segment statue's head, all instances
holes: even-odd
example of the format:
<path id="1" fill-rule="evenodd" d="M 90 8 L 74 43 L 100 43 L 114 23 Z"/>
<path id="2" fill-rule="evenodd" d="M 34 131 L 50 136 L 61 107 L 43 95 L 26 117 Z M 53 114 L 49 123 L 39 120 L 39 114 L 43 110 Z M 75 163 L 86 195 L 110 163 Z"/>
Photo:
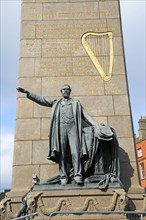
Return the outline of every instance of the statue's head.
<path id="1" fill-rule="evenodd" d="M 63 97 L 65 98 L 69 98 L 70 96 L 71 91 L 71 87 L 67 84 L 66 84 L 62 86 L 61 91 Z"/>

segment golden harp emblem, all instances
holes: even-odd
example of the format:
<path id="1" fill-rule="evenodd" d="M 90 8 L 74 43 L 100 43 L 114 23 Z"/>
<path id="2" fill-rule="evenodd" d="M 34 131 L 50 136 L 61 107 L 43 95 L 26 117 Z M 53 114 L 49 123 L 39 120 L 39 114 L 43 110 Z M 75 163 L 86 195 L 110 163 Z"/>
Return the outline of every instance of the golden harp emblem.
<path id="1" fill-rule="evenodd" d="M 100 33 L 92 32 L 88 32 L 90 33 L 85 33 L 82 37 L 82 42 L 83 46 L 88 54 L 99 73 L 100 73 L 101 77 L 104 81 L 108 81 L 111 79 L 113 66 L 113 36 L 112 32 Z"/>

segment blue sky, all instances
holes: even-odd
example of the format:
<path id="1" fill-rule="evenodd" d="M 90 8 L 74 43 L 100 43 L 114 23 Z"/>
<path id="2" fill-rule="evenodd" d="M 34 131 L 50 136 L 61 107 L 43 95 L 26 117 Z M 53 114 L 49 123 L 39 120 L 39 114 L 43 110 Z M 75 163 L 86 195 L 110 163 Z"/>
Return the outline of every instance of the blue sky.
<path id="1" fill-rule="evenodd" d="M 0 0 L 1 8 L 1 88 L 1 100 L 1 142 L 0 155 L 1 159 L 0 161 L 1 165 L 0 172 L 0 190 L 11 188 L 12 163 L 13 159 L 13 147 L 14 137 L 15 123 L 16 101 L 16 93 L 18 70 L 19 53 L 20 31 L 21 4 L 20 0 Z M 146 99 L 145 95 L 146 91 L 145 54 L 146 49 L 145 40 L 145 22 L 146 18 L 145 16 L 146 0 L 120 0 L 121 7 L 122 21 L 123 34 L 124 40 L 124 45 L 126 60 L 126 64 L 130 97 L 132 112 L 134 128 L 135 133 L 138 134 L 138 121 L 141 115 L 143 116 L 146 115 Z"/>

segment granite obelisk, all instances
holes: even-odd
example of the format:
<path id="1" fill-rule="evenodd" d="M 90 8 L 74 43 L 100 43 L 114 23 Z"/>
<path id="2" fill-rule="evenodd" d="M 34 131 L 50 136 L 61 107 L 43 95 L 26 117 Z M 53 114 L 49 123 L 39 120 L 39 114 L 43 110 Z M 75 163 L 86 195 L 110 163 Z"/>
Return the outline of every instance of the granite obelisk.
<path id="1" fill-rule="evenodd" d="M 21 37 L 19 71 L 18 86 L 23 87 L 41 96 L 48 98 L 52 97 L 58 99 L 60 96 L 60 89 L 63 84 L 69 84 L 72 89 L 72 96 L 80 100 L 86 110 L 96 121 L 113 127 L 116 131 L 120 145 L 120 154 L 121 180 L 129 196 L 135 205 L 136 209 L 140 209 L 143 203 L 142 190 L 139 185 L 136 159 L 132 120 L 129 97 L 124 53 L 120 9 L 119 0 L 53 0 L 22 0 Z M 24 193 L 29 190 L 32 185 L 32 176 L 34 171 L 41 181 L 58 174 L 58 167 L 55 163 L 47 161 L 48 141 L 48 134 L 50 123 L 51 110 L 39 106 L 35 103 L 28 101 L 22 94 L 18 94 L 17 101 L 17 107 L 14 154 L 12 191 L 8 194 L 10 198 L 21 198 Z M 59 190 L 58 194 L 52 191 L 47 193 L 45 198 L 50 194 L 57 197 L 53 201 L 54 207 L 61 195 L 64 197 L 68 194 Z M 81 192 L 78 188 L 75 193 L 72 191 L 67 195 L 74 195 L 72 202 L 75 206 L 75 200 Z M 82 190 L 83 196 L 81 202 L 87 198 L 90 193 L 86 193 Z M 97 194 L 107 202 L 105 198 L 99 190 Z M 96 193 L 91 190 L 92 195 Z M 109 194 L 112 192 L 110 188 Z"/>

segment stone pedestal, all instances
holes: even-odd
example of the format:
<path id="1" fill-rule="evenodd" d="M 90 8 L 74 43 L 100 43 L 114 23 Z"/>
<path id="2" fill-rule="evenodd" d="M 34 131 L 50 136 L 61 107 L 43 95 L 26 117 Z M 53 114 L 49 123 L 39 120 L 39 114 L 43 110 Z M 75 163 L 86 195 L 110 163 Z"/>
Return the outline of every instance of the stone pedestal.
<path id="1" fill-rule="evenodd" d="M 79 99 L 85 109 L 97 122 L 106 124 L 114 128 L 117 134 L 120 146 L 121 180 L 129 196 L 135 205 L 135 210 L 142 209 L 143 198 L 142 196 L 143 190 L 139 185 L 136 159 L 135 154 L 135 147 L 131 114 L 128 91 L 126 70 L 125 66 L 120 12 L 118 0 L 40 0 L 22 0 L 21 37 L 19 71 L 18 86 L 26 89 L 47 98 L 60 98 L 60 89 L 62 85 L 66 83 L 70 85 L 72 89 L 72 97 Z M 17 201 L 19 203 L 22 195 L 29 190 L 32 185 L 32 174 L 35 172 L 41 181 L 54 176 L 58 174 L 58 165 L 47 160 L 48 136 L 49 132 L 51 109 L 40 106 L 25 98 L 24 94 L 19 93 L 17 99 L 17 108 L 15 138 L 12 191 L 7 195 L 10 199 L 15 213 Z M 43 191 L 42 198 L 46 208 L 52 208 L 65 199 L 65 207 L 71 207 L 77 209 L 81 209 L 86 203 L 94 209 L 97 207 L 109 207 L 114 196 L 118 196 L 112 191 L 115 189 L 110 189 L 105 192 L 95 189 L 80 189 L 76 190 L 57 190 Z M 82 43 L 82 36 L 86 33 L 90 32 L 103 33 L 111 32 L 113 37 L 113 62 L 111 75 L 111 79 L 107 81 L 102 78 L 99 71 L 86 51 Z M 82 216 L 74 217 L 74 219 L 82 219 Z"/>
<path id="2" fill-rule="evenodd" d="M 89 184 L 83 186 L 73 185 L 75 184 L 65 186 L 59 185 L 46 185 L 38 186 L 40 185 L 35 185 L 31 192 L 27 195 L 25 195 L 25 199 L 27 196 L 27 206 L 29 214 L 39 212 L 39 218 L 35 217 L 35 219 L 39 219 L 42 215 L 44 219 L 48 219 L 50 216 L 50 219 L 127 219 L 126 215 L 119 213 L 127 210 L 134 210 L 136 205 L 138 211 L 144 211 L 146 207 L 146 197 L 141 198 L 141 195 L 135 194 L 127 194 L 123 189 L 117 188 L 112 188 L 102 191 L 97 188 L 96 184 Z M 7 208 L 7 219 L 16 217 L 15 213 L 18 213 L 25 206 L 21 204 L 20 196 L 22 196 L 23 192 L 17 194 L 12 192 L 8 194 L 10 199 L 11 196 L 11 201 L 7 200 L 5 204 L 5 208 Z M 63 214 L 59 214 L 60 211 Z"/>

